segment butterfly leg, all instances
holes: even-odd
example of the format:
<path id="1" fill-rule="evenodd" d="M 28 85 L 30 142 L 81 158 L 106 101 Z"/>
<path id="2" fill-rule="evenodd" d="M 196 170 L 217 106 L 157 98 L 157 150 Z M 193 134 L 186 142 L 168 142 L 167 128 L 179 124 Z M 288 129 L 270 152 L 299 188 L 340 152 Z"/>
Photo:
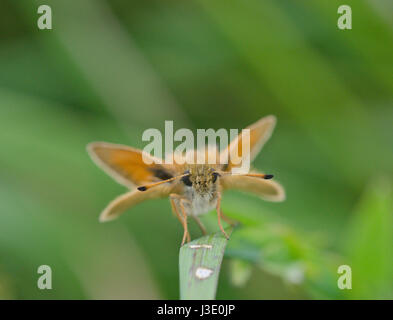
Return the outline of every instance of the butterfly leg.
<path id="1" fill-rule="evenodd" d="M 178 200 L 178 195 L 174 194 L 170 194 L 169 196 L 171 204 L 172 210 L 172 211 L 178 219 L 183 226 L 183 220 L 178 210 L 175 200 Z"/>
<path id="2" fill-rule="evenodd" d="M 205 226 L 203 224 L 199 218 L 195 215 L 191 215 L 192 217 L 196 222 L 200 228 L 203 234 L 206 235 L 207 233 Z"/>
<path id="3" fill-rule="evenodd" d="M 229 239 L 229 237 L 225 231 L 221 223 L 221 218 L 222 214 L 221 207 L 221 193 L 218 193 L 216 209 L 217 213 L 218 220 L 218 224 L 220 229 L 226 238 L 228 241 Z"/>
<path id="4" fill-rule="evenodd" d="M 191 240 L 189 232 L 188 233 L 187 217 L 184 206 L 183 202 L 187 200 L 185 199 L 180 196 L 176 194 L 170 194 L 169 196 L 173 212 L 174 212 L 182 225 L 184 229 L 184 232 L 181 246 L 183 246 L 185 242 L 186 238 L 188 243 Z M 180 206 L 181 211 L 182 215 L 180 213 L 178 209 L 178 207 L 176 203 L 176 199 L 177 200 Z"/>
<path id="5" fill-rule="evenodd" d="M 230 225 L 233 226 L 237 226 L 235 225 L 239 224 L 239 222 L 230 218 L 227 216 L 221 211 L 221 215 L 222 219 Z"/>
<path id="6" fill-rule="evenodd" d="M 184 205 L 184 204 L 186 201 L 185 199 L 181 198 L 179 202 L 180 203 L 180 207 L 183 217 L 184 226 L 183 224 L 184 229 L 184 233 L 181 246 L 183 246 L 185 242 L 185 241 L 187 237 L 187 242 L 190 242 L 191 240 L 191 238 L 188 230 L 187 217 L 186 211 Z"/>

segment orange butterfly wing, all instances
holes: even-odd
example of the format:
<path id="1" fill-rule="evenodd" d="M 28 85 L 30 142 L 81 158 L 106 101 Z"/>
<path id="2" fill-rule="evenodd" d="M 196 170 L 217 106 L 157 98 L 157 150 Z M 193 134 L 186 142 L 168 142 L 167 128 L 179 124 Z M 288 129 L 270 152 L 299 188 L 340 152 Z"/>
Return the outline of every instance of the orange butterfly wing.
<path id="1" fill-rule="evenodd" d="M 276 117 L 272 115 L 263 118 L 251 125 L 246 128 L 250 130 L 250 162 L 252 162 L 268 139 L 270 138 L 276 123 Z M 242 154 L 243 144 L 242 134 L 239 134 L 229 145 L 227 149 L 220 153 L 222 157 L 221 163 L 224 163 L 227 156 L 227 154 L 229 158 L 228 165 L 224 166 L 226 171 L 230 171 L 233 167 L 241 167 L 242 163 L 234 163 L 233 158 L 231 162 L 231 152 L 237 148 L 237 154 L 239 158 L 245 156 Z"/>
<path id="2" fill-rule="evenodd" d="M 228 190 L 233 189 L 249 193 L 252 193 L 268 201 L 281 201 L 285 200 L 285 192 L 283 187 L 279 183 L 275 181 L 258 178 L 239 175 L 223 175 L 220 180 L 220 184 L 223 190 Z M 263 118 L 246 128 L 250 130 L 250 162 L 253 161 L 269 138 L 270 138 L 276 123 L 276 118 L 272 115 Z M 237 164 L 232 161 L 230 155 L 232 150 L 237 148 L 237 155 L 240 157 L 245 157 L 242 153 L 243 141 L 242 136 L 240 133 L 230 144 L 226 150 L 220 154 L 223 158 L 229 155 L 229 159 L 228 164 L 223 166 L 225 171 L 231 171 L 232 168 L 241 167 L 242 163 Z M 223 164 L 225 162 L 221 160 Z"/>
<path id="3" fill-rule="evenodd" d="M 92 142 L 87 147 L 88 152 L 95 163 L 109 175 L 122 185 L 131 188 L 153 182 L 170 178 L 174 174 L 167 168 L 160 164 L 161 160 L 153 157 L 146 153 L 140 150 L 126 146 L 102 142 Z M 150 164 L 145 163 L 144 158 L 150 160 Z"/>
<path id="4" fill-rule="evenodd" d="M 285 200 L 285 193 L 284 189 L 278 182 L 271 180 L 267 180 L 259 178 L 237 175 L 230 175 L 226 176 L 222 176 L 220 179 L 220 184 L 223 191 L 232 189 L 249 193 L 256 195 L 267 201 L 280 202 Z"/>
<path id="5" fill-rule="evenodd" d="M 140 150 L 126 146 L 102 142 L 92 142 L 87 147 L 88 153 L 96 164 L 119 183 L 129 188 L 167 179 L 172 176 L 175 167 L 171 168 L 160 164 L 160 160 L 149 155 Z M 172 192 L 173 186 L 169 184 L 164 184 L 143 192 L 134 190 L 117 197 L 103 211 L 100 216 L 100 222 L 112 220 L 118 217 L 121 213 L 137 204 L 149 199 L 159 198 L 168 196 Z M 144 161 L 144 157 L 149 160 L 150 164 L 148 164 Z"/>

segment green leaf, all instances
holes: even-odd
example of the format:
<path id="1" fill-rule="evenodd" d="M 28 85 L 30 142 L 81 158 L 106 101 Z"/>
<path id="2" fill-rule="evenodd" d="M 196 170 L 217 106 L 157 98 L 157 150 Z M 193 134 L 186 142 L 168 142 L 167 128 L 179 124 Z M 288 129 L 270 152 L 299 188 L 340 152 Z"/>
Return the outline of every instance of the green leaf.
<path id="1" fill-rule="evenodd" d="M 393 215 L 392 190 L 390 181 L 384 179 L 380 179 L 373 182 L 366 190 L 355 212 L 349 232 L 347 247 L 349 260 L 349 264 L 352 269 L 352 289 L 346 292 L 350 298 L 357 299 L 393 299 L 393 235 L 392 231 L 393 221 Z"/>
<path id="2" fill-rule="evenodd" d="M 253 264 L 268 274 L 281 278 L 283 282 L 290 287 L 303 288 L 312 297 L 321 299 L 334 298 L 339 298 L 341 293 L 337 288 L 336 281 L 336 268 L 340 263 L 338 257 L 332 256 L 320 242 L 317 235 L 301 235 L 290 228 L 282 224 L 270 222 L 269 220 L 263 222 L 261 218 L 261 223 L 256 226 L 243 226 L 239 227 L 228 245 L 226 252 L 226 257 Z"/>
<path id="3" fill-rule="evenodd" d="M 200 299 L 210 300 L 215 299 L 218 279 L 222 261 L 227 241 L 221 231 L 214 234 L 202 237 L 187 244 L 181 247 L 179 257 L 180 291 L 180 296 L 181 300 Z M 227 234 L 231 234 L 232 228 L 227 229 Z"/>

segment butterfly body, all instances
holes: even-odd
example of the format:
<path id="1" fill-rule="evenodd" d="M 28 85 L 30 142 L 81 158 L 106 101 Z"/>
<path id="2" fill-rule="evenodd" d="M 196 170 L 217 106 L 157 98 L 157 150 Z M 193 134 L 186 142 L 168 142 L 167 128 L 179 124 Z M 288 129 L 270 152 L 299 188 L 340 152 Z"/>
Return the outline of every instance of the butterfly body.
<path id="1" fill-rule="evenodd" d="M 215 209 L 217 202 L 217 194 L 212 193 L 202 194 L 197 193 L 191 190 L 189 195 L 186 192 L 186 198 L 190 199 L 191 203 L 189 207 L 190 211 L 186 213 L 189 215 L 195 215 L 197 216 L 205 214 L 214 209 Z"/>
<path id="2" fill-rule="evenodd" d="M 182 245 L 186 240 L 190 241 L 187 223 L 187 217 L 193 218 L 205 233 L 205 229 L 198 217 L 214 209 L 217 210 L 218 224 L 224 235 L 228 238 L 221 223 L 221 218 L 229 222 L 221 209 L 221 200 L 222 194 L 225 190 L 232 189 L 253 193 L 268 201 L 283 201 L 285 197 L 284 189 L 277 182 L 269 180 L 274 176 L 260 173 L 232 174 L 231 169 L 241 167 L 241 163 L 236 163 L 230 156 L 226 163 L 224 155 L 229 154 L 228 150 L 238 149 L 242 150 L 241 146 L 245 144 L 243 137 L 239 135 L 227 148 L 226 152 L 218 151 L 215 146 L 210 146 L 204 150 L 193 150 L 189 153 L 184 154 L 176 153 L 168 155 L 164 162 L 147 154 L 140 150 L 125 146 L 101 142 L 90 143 L 87 148 L 90 155 L 95 163 L 118 182 L 132 190 L 112 201 L 101 214 L 100 221 L 107 221 L 118 217 L 121 213 L 139 203 L 152 199 L 168 197 L 174 213 L 183 226 L 184 230 Z M 250 153 L 249 158 L 254 159 L 270 136 L 275 124 L 275 116 L 269 116 L 261 119 L 247 128 L 250 132 Z M 205 160 L 201 161 L 199 155 L 215 154 L 217 161 L 212 163 L 209 157 L 205 155 Z M 246 157 L 241 152 L 240 157 Z M 145 159 L 151 159 L 147 164 Z M 172 161 L 167 161 L 170 157 Z"/>
<path id="3" fill-rule="evenodd" d="M 217 203 L 217 199 L 219 187 L 217 180 L 216 171 L 212 166 L 206 165 L 197 165 L 193 166 L 189 166 L 185 172 L 189 172 L 190 174 L 185 184 L 183 181 L 183 197 L 188 200 L 187 213 L 189 215 L 202 215 L 214 209 Z"/>

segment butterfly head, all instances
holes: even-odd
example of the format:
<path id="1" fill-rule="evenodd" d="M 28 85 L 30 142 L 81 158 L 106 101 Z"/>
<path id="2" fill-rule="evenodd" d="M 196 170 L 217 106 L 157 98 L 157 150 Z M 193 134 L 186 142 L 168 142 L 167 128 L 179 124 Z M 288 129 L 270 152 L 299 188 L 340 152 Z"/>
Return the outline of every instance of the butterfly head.
<path id="1" fill-rule="evenodd" d="M 201 165 L 190 165 L 184 173 L 186 175 L 182 177 L 181 181 L 185 186 L 187 188 L 193 188 L 194 191 L 201 194 L 204 194 L 212 192 L 216 190 L 217 184 L 218 179 L 220 175 L 213 166 L 203 164 Z"/>

